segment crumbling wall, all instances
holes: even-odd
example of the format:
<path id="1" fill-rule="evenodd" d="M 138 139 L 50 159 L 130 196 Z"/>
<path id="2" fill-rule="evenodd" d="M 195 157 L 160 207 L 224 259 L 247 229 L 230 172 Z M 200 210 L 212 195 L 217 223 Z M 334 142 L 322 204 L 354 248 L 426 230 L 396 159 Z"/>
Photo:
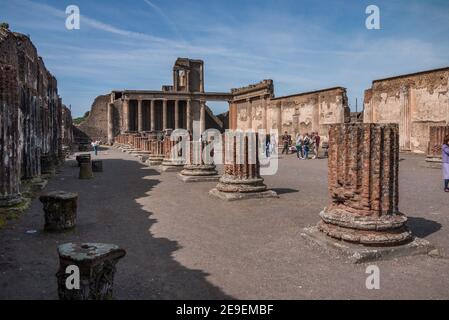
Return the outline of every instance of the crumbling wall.
<path id="1" fill-rule="evenodd" d="M 1 70 L 0 81 L 0 117 L 1 147 L 0 158 L 2 165 L 0 176 L 0 197 L 4 199 L 17 196 L 20 192 L 21 179 L 31 179 L 41 175 L 41 160 L 45 156 L 46 162 L 55 165 L 61 161 L 62 135 L 65 125 L 69 131 L 71 127 L 71 117 L 67 116 L 66 122 L 62 123 L 62 102 L 58 95 L 57 81 L 47 70 L 42 59 L 38 56 L 37 51 L 28 36 L 10 31 L 4 28 L 0 28 L 0 66 Z"/>
<path id="2" fill-rule="evenodd" d="M 449 68 L 432 70 L 406 75 L 396 77 L 373 81 L 372 88 L 365 91 L 364 112 L 364 121 L 376 123 L 399 123 L 400 140 L 401 150 L 423 153 L 427 151 L 427 147 L 430 139 L 429 134 L 431 125 L 444 125 L 449 124 L 449 97 L 448 88 Z"/>
<path id="3" fill-rule="evenodd" d="M 91 107 L 91 111 L 84 121 L 80 124 L 76 126 L 78 130 L 75 132 L 82 132 L 82 135 L 78 134 L 74 137 L 80 139 L 80 138 L 84 139 L 87 137 L 91 140 L 99 140 L 105 143 L 107 142 L 107 132 L 108 128 L 107 109 L 110 102 L 110 94 L 101 95 L 96 97 Z M 114 112 L 114 113 L 118 112 L 118 109 Z M 116 128 L 118 126 L 113 126 Z"/>

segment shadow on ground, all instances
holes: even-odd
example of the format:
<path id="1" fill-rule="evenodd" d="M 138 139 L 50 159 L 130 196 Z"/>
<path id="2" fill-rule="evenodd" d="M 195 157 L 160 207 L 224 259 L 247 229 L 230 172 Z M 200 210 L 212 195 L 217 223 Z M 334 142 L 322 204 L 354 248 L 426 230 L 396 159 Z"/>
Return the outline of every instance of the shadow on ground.
<path id="1" fill-rule="evenodd" d="M 101 242 L 117 244 L 127 251 L 127 255 L 118 263 L 115 284 L 116 298 L 121 299 L 232 299 L 217 287 L 207 281 L 208 274 L 200 270 L 187 269 L 173 258 L 173 253 L 181 248 L 177 242 L 166 238 L 155 238 L 151 232 L 152 225 L 158 222 L 151 217 L 152 212 L 146 210 L 138 203 L 139 199 L 146 198 L 146 205 L 151 207 L 151 192 L 160 182 L 158 172 L 145 166 L 134 160 L 110 159 L 102 159 L 104 172 L 95 174 L 95 178 L 91 180 L 77 180 L 78 172 L 74 160 L 67 161 L 63 168 L 49 183 L 44 191 L 61 190 L 77 192 L 79 196 L 77 227 L 73 230 L 65 233 L 51 234 L 43 232 L 43 217 L 42 206 L 38 199 L 34 200 L 29 212 L 0 232 L 0 299 L 57 299 L 57 290 L 55 273 L 59 264 L 56 252 L 57 245 L 68 242 Z M 36 234 L 27 234 L 26 230 L 37 230 Z"/>
<path id="2" fill-rule="evenodd" d="M 410 229 L 414 235 L 420 238 L 424 238 L 438 231 L 443 227 L 440 223 L 420 217 L 408 217 L 408 222 L 407 224 Z"/>

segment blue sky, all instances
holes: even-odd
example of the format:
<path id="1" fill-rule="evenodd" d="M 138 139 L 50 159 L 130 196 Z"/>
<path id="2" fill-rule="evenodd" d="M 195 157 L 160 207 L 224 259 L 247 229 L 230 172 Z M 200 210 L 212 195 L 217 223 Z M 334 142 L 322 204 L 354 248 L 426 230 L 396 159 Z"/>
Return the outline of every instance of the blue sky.
<path id="1" fill-rule="evenodd" d="M 358 98 L 360 111 L 363 98 L 363 91 L 370 86 L 372 80 L 404 73 L 449 66 L 449 1 L 394 1 L 337 0 L 333 1 L 267 0 L 134 0 L 127 1 L 108 0 L 0 0 L 0 21 L 8 21 L 11 30 L 29 34 L 50 71 L 57 77 L 59 90 L 65 104 L 71 105 L 73 114 L 79 116 L 89 109 L 95 97 L 115 89 L 160 89 L 161 85 L 172 83 L 171 67 L 178 56 L 205 60 L 206 91 L 227 91 L 231 88 L 247 85 L 265 79 L 274 79 L 276 96 L 339 86 L 347 87 L 351 108 L 355 110 L 355 99 Z M 365 29 L 365 9 L 372 3 L 380 8 L 381 30 Z M 66 30 L 65 25 L 67 5 L 78 5 L 81 13 L 81 30 Z M 209 103 L 215 113 L 227 111 L 227 104 Z"/>

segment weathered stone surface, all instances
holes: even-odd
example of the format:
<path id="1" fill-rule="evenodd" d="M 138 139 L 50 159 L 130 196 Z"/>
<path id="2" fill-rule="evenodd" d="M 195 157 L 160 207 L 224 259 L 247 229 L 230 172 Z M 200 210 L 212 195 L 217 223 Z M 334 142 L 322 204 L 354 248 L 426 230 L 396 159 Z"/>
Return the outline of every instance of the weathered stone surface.
<path id="1" fill-rule="evenodd" d="M 217 181 L 220 177 L 213 162 L 213 149 L 210 154 L 206 155 L 207 159 L 204 159 L 203 154 L 206 146 L 206 142 L 202 141 L 190 141 L 189 146 L 187 150 L 188 154 L 185 165 L 179 175 L 178 175 L 183 182 L 192 182 L 213 181 Z"/>
<path id="2" fill-rule="evenodd" d="M 110 300 L 114 299 L 114 278 L 116 270 L 116 265 L 119 260 L 125 256 L 126 251 L 113 244 L 89 243 L 76 244 L 72 242 L 58 246 L 58 250 L 60 265 L 58 273 L 57 271 L 58 294 L 60 300 Z M 80 273 L 80 288 L 69 290 L 66 285 L 66 281 L 69 274 L 66 273 L 66 268 L 72 265 L 78 266 Z"/>
<path id="3" fill-rule="evenodd" d="M 170 140 L 170 136 L 166 136 L 164 140 L 164 145 L 163 150 L 165 155 L 163 160 L 161 164 L 161 170 L 164 172 L 178 172 L 182 170 L 185 163 L 185 160 L 180 157 L 180 153 L 176 153 L 174 150 L 175 145 L 179 141 L 172 141 Z"/>
<path id="4" fill-rule="evenodd" d="M 21 179 L 28 180 L 39 177 L 43 173 L 53 173 L 53 167 L 61 162 L 63 134 L 66 145 L 71 144 L 71 135 L 72 125 L 70 112 L 63 112 L 63 106 L 58 94 L 56 79 L 49 73 L 28 36 L 18 33 L 14 33 L 0 26 L 0 162 L 0 206 L 3 198 L 8 200 L 2 202 L 10 204 L 12 198 L 16 202 L 20 193 Z M 44 163 L 44 168 L 40 167 Z"/>
<path id="5" fill-rule="evenodd" d="M 74 228 L 76 223 L 78 194 L 61 191 L 52 191 L 40 196 L 39 200 L 43 203 L 43 207 L 45 214 L 45 231 L 63 231 L 69 229 Z"/>
<path id="6" fill-rule="evenodd" d="M 429 143 L 427 151 L 426 163 L 428 167 L 437 168 L 441 168 L 442 164 L 442 146 L 444 143 L 444 139 L 449 133 L 449 126 L 430 126 L 429 131 Z"/>
<path id="7" fill-rule="evenodd" d="M 371 88 L 365 91 L 364 108 L 364 123 L 399 123 L 400 145 L 401 150 L 423 153 L 427 152 L 430 139 L 429 134 L 429 127 L 436 125 L 443 126 L 449 125 L 449 89 L 448 85 L 449 73 L 449 68 L 438 69 L 426 71 L 378 80 L 374 80 Z"/>
<path id="8" fill-rule="evenodd" d="M 254 134 L 254 144 L 252 145 L 247 135 L 243 139 L 243 156 L 240 162 L 236 158 L 237 143 L 237 137 L 233 137 L 231 141 L 227 142 L 224 138 L 224 144 L 228 143 L 228 148 L 225 147 L 225 152 L 233 152 L 224 163 L 224 173 L 216 187 L 210 191 L 210 194 L 224 200 L 238 200 L 250 198 L 269 197 L 278 197 L 274 191 L 267 190 L 267 186 L 263 183 L 263 179 L 260 175 L 260 167 L 258 151 L 258 147 L 259 139 L 258 134 Z M 250 154 L 254 154 L 254 158 Z"/>
<path id="9" fill-rule="evenodd" d="M 90 162 L 91 160 L 91 154 L 89 153 L 85 154 L 80 154 L 76 156 L 76 160 L 78 164 L 78 168 L 80 166 L 82 162 Z"/>
<path id="10" fill-rule="evenodd" d="M 398 199 L 399 133 L 397 124 L 343 124 L 341 125 L 332 125 L 329 134 L 329 164 L 328 179 L 330 199 L 329 205 L 320 214 L 322 219 L 318 225 L 319 230 L 330 236 L 342 240 L 369 245 L 394 245 L 409 241 L 412 237 L 405 224 L 408 219 L 398 211 Z"/>
<path id="11" fill-rule="evenodd" d="M 80 164 L 79 179 L 91 179 L 94 177 L 93 174 L 92 166 L 91 162 L 81 162 Z"/>

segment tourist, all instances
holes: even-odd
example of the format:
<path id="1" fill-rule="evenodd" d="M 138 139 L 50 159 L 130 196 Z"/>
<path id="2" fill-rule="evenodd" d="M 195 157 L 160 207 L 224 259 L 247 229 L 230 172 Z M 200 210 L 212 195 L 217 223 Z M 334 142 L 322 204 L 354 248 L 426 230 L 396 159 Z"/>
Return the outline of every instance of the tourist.
<path id="1" fill-rule="evenodd" d="M 444 190 L 445 192 L 449 192 L 449 135 L 445 135 L 447 136 L 444 139 L 444 143 L 442 147 L 442 160 L 443 172 L 444 186 Z"/>
<path id="2" fill-rule="evenodd" d="M 284 154 L 284 151 L 288 156 L 289 151 L 289 147 L 291 139 L 291 136 L 287 134 L 289 133 L 286 130 L 281 138 L 283 143 L 283 147 L 282 154 Z"/>
<path id="3" fill-rule="evenodd" d="M 311 140 L 308 133 L 306 133 L 303 140 L 303 159 L 306 160 L 308 159 L 308 154 L 310 149 Z"/>
<path id="4" fill-rule="evenodd" d="M 91 144 L 93 148 L 95 156 L 99 155 L 98 154 L 98 147 L 100 143 L 97 139 L 95 142 L 94 140 Z"/>
<path id="5" fill-rule="evenodd" d="M 315 132 L 314 140 L 315 150 L 315 155 L 313 159 L 319 158 L 319 154 L 320 140 L 321 140 L 318 132 Z"/>
<path id="6" fill-rule="evenodd" d="M 303 143 L 303 138 L 301 134 L 298 134 L 297 138 L 296 139 L 296 150 L 298 160 L 303 158 L 303 153 L 302 149 Z"/>

